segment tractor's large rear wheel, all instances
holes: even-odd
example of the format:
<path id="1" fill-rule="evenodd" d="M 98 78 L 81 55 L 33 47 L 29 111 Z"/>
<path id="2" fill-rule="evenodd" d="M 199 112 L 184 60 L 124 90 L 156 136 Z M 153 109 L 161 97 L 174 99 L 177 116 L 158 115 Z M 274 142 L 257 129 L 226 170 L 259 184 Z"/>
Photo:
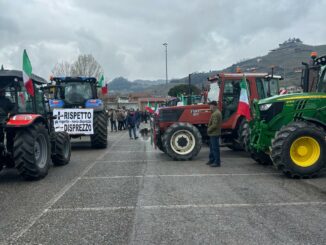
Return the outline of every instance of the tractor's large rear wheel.
<path id="1" fill-rule="evenodd" d="M 165 132 L 162 139 L 163 146 L 165 151 L 172 159 L 177 160 L 190 160 L 196 156 L 199 152 L 201 148 L 202 144 L 202 139 L 201 135 L 199 131 L 196 127 L 191 124 L 187 123 L 175 123 L 168 128 Z"/>
<path id="2" fill-rule="evenodd" d="M 70 139 L 69 135 L 65 132 L 57 132 L 55 133 L 54 134 L 55 140 L 54 145 L 55 143 L 55 151 L 52 156 L 52 160 L 54 165 L 59 166 L 65 165 L 69 163 L 71 155 L 71 146 Z"/>
<path id="3" fill-rule="evenodd" d="M 91 135 L 91 144 L 92 148 L 96 148 L 98 149 L 107 147 L 107 119 L 108 121 L 107 114 L 103 111 L 101 112 L 94 112 L 94 116 L 93 125 L 94 133 L 95 134 Z"/>
<path id="4" fill-rule="evenodd" d="M 249 125 L 247 120 L 245 119 L 243 119 L 233 134 L 232 145 L 229 146 L 229 148 L 235 151 L 239 151 L 246 150 L 248 147 L 248 142 L 247 142 L 249 138 Z"/>
<path id="5" fill-rule="evenodd" d="M 50 141 L 48 131 L 42 124 L 35 124 L 28 127 L 17 130 L 14 141 L 13 152 L 15 165 L 20 175 L 26 179 L 33 180 L 37 180 L 42 178 L 47 175 L 50 164 L 50 158 L 51 154 Z"/>
<path id="6" fill-rule="evenodd" d="M 280 131 L 278 131 L 272 143 L 272 157 L 274 165 L 286 175 L 293 178 L 308 178 L 316 176 L 320 170 L 326 166 L 326 133 L 324 129 L 312 123 L 303 121 L 297 121 L 282 127 Z"/>

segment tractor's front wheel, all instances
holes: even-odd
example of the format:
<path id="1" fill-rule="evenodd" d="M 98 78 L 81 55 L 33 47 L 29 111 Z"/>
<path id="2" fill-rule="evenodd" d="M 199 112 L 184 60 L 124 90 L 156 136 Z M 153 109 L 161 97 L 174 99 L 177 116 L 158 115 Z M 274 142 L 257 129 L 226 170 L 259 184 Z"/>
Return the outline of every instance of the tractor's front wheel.
<path id="1" fill-rule="evenodd" d="M 280 131 L 278 131 L 272 143 L 272 157 L 274 165 L 286 175 L 293 178 L 308 178 L 316 176 L 320 170 L 326 166 L 326 133 L 324 129 L 312 123 L 303 121 L 295 121 L 286 126 L 283 126 Z"/>
<path id="2" fill-rule="evenodd" d="M 91 135 L 91 144 L 92 148 L 98 148 L 96 149 L 106 148 L 107 146 L 107 134 L 108 136 L 107 129 L 107 119 L 108 121 L 107 114 L 103 111 L 101 112 L 94 112 L 94 116 L 93 125 L 94 133 L 95 134 Z"/>
<path id="3" fill-rule="evenodd" d="M 269 155 L 264 152 L 260 151 L 252 150 L 250 152 L 251 158 L 255 160 L 258 164 L 263 165 L 271 165 L 272 163 L 272 161 Z"/>
<path id="4" fill-rule="evenodd" d="M 196 156 L 199 152 L 201 148 L 202 144 L 202 139 L 201 135 L 199 131 L 196 127 L 191 124 L 187 123 L 175 123 L 168 128 L 165 132 L 162 139 L 163 146 L 165 151 L 172 159 L 177 160 L 190 160 Z"/>
<path id="5" fill-rule="evenodd" d="M 156 136 L 158 137 L 157 140 L 156 145 L 159 150 L 163 152 L 167 152 L 166 151 L 163 144 L 162 139 L 163 138 L 159 135 Z"/>
<path id="6" fill-rule="evenodd" d="M 239 133 L 239 139 L 242 149 L 246 151 L 247 152 L 249 152 L 250 136 L 250 129 L 248 121 L 244 119 L 241 123 L 240 125 L 238 135 Z"/>
<path id="7" fill-rule="evenodd" d="M 55 142 L 54 140 L 55 147 L 55 151 L 53 155 L 52 156 L 52 160 L 54 165 L 59 166 L 65 165 L 69 163 L 71 155 L 71 146 L 70 139 L 69 135 L 65 132 L 56 132 L 55 134 L 54 132 Z"/>
<path id="8" fill-rule="evenodd" d="M 50 164 L 50 158 L 51 154 L 50 141 L 48 131 L 42 124 L 35 124 L 25 128 L 19 129 L 16 134 L 14 140 L 13 152 L 15 165 L 20 175 L 26 179 L 33 180 L 37 180 L 42 178 L 47 175 Z"/>

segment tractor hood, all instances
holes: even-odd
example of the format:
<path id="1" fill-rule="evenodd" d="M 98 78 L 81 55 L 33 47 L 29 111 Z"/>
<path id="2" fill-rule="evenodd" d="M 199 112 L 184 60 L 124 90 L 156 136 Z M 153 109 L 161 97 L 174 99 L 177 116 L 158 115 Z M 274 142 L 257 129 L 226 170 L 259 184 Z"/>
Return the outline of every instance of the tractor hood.
<path id="1" fill-rule="evenodd" d="M 293 100 L 306 99 L 326 99 L 326 94 L 324 93 L 295 93 L 291 94 L 279 95 L 263 99 L 262 99 L 258 101 L 258 105 L 271 104 L 271 103 L 289 101 Z"/>

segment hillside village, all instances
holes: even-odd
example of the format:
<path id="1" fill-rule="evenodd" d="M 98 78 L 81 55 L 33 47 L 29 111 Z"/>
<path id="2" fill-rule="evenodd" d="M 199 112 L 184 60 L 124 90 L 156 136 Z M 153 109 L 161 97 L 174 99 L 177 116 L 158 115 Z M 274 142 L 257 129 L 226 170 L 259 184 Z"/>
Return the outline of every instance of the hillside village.
<path id="1" fill-rule="evenodd" d="M 309 59 L 311 51 L 316 51 L 321 55 L 326 53 L 326 45 L 314 46 L 305 44 L 298 38 L 289 38 L 289 39 L 279 44 L 277 48 L 271 49 L 266 55 L 248 59 L 242 61 L 234 64 L 222 70 L 211 71 L 207 72 L 194 72 L 191 76 L 191 82 L 199 88 L 202 89 L 203 86 L 207 86 L 207 77 L 214 75 L 219 72 L 236 72 L 237 67 L 238 68 L 245 72 L 267 72 L 271 73 L 273 67 L 274 74 L 280 75 L 285 79 L 281 81 L 280 86 L 290 92 L 300 92 L 301 90 L 300 84 L 301 80 L 301 62 L 310 60 Z M 119 77 L 112 80 L 108 85 L 110 93 L 108 100 L 111 106 L 116 106 L 124 104 L 128 102 L 130 105 L 138 103 L 138 99 L 149 101 L 153 100 L 152 102 L 158 98 L 161 100 L 167 96 L 169 89 L 170 89 L 178 84 L 188 84 L 188 73 L 185 77 L 177 79 L 171 79 L 167 85 L 164 80 L 149 81 L 137 80 L 132 82 L 123 77 Z"/>

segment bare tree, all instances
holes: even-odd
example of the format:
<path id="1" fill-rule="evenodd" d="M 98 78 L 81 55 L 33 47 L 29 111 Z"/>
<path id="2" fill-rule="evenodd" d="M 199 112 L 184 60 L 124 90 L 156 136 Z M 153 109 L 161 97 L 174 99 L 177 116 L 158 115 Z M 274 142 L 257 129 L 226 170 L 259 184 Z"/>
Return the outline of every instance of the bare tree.
<path id="1" fill-rule="evenodd" d="M 74 76 L 85 76 L 99 78 L 102 73 L 103 75 L 103 69 L 101 66 L 91 54 L 86 54 L 88 55 L 79 55 L 77 59 L 71 66 L 71 75 Z"/>
<path id="2" fill-rule="evenodd" d="M 65 61 L 61 61 L 63 62 L 58 62 L 54 67 L 52 70 L 52 74 L 55 76 L 71 76 L 71 70 L 72 66 L 69 62 Z"/>

